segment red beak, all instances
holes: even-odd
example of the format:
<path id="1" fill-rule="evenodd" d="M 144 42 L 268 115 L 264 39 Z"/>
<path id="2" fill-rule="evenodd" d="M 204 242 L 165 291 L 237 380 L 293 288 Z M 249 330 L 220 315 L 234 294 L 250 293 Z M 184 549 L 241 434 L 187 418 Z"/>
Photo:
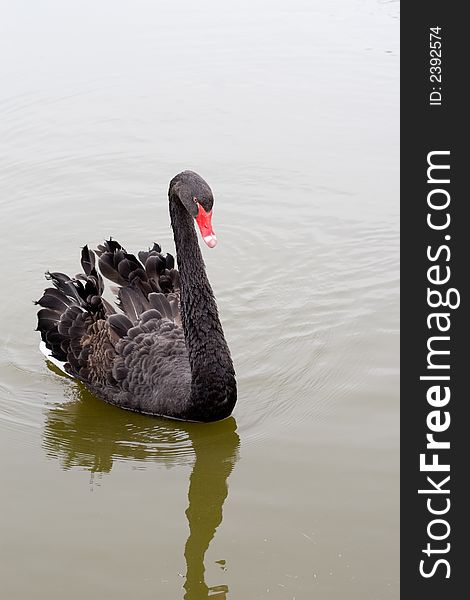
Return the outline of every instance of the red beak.
<path id="1" fill-rule="evenodd" d="M 212 220 L 212 210 L 207 213 L 198 202 L 198 214 L 195 219 L 198 225 L 203 239 L 206 244 L 211 248 L 215 247 L 217 242 L 217 238 L 212 228 L 211 218 Z"/>

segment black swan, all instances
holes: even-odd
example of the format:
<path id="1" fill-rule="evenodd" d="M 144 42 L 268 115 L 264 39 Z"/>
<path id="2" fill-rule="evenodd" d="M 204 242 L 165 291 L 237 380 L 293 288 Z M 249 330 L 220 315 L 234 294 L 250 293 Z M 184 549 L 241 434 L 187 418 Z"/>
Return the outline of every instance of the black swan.
<path id="1" fill-rule="evenodd" d="M 139 252 L 138 258 L 128 253 L 117 241 L 110 239 L 97 247 L 98 265 L 103 276 L 119 286 L 113 289 L 117 296 L 118 312 L 102 296 L 104 289 L 103 279 L 96 267 L 95 254 L 86 246 L 82 249 L 81 262 L 84 272 L 73 278 L 59 272 L 45 273 L 55 287 L 47 288 L 37 304 L 42 307 L 38 312 L 38 330 L 42 336 L 41 349 L 46 356 L 67 373 L 83 382 L 92 392 L 107 402 L 123 408 L 147 414 L 189 421 L 209 422 L 224 419 L 230 415 L 236 403 L 237 392 L 234 368 L 219 318 L 213 292 L 208 280 L 194 225 L 195 220 L 206 244 L 212 248 L 217 244 L 211 224 L 213 197 L 210 187 L 199 175 L 191 171 L 185 171 L 172 178 L 169 187 L 169 210 L 174 236 L 179 273 L 174 267 L 174 258 L 169 254 L 163 255 L 157 243 L 148 251 Z"/>

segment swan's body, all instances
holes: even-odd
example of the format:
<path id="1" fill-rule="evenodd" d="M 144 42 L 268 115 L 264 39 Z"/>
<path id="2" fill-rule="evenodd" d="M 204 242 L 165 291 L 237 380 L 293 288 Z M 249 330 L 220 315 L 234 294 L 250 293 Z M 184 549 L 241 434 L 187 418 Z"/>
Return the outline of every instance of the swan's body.
<path id="1" fill-rule="evenodd" d="M 47 273 L 55 287 L 46 289 L 38 303 L 43 307 L 38 313 L 38 326 L 43 342 L 42 351 L 60 368 L 83 382 L 99 397 L 119 407 L 144 413 L 178 419 L 198 421 L 220 420 L 231 414 L 236 401 L 235 375 L 228 347 L 225 340 L 212 290 L 207 277 L 194 226 L 195 219 L 207 246 L 214 247 L 216 239 L 211 227 L 212 194 L 208 185 L 195 173 L 186 170 L 171 181 L 169 192 L 171 224 L 173 228 L 179 271 L 175 270 L 173 256 L 164 256 L 156 243 L 150 252 L 139 252 L 139 259 L 128 253 L 115 241 L 109 240 L 97 249 L 101 274 L 120 286 L 115 290 L 122 313 L 118 313 L 102 296 L 105 284 L 95 265 L 95 254 L 84 246 L 81 261 L 84 272 L 73 279 L 61 273 Z"/>

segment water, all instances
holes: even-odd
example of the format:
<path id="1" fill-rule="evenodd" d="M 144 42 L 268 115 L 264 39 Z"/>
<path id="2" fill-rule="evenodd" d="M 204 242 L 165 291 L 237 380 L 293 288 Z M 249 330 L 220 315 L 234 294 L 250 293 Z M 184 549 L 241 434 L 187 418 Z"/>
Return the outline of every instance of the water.
<path id="1" fill-rule="evenodd" d="M 398 3 L 373 0 L 202 2 L 138 1 L 65 3 L 57 1 L 3 3 L 0 30 L 0 187 L 2 262 L 0 385 L 0 573 L 4 598 L 204 599 L 398 599 Z M 41 296 L 45 269 L 78 273 L 80 245 L 94 246 L 111 234 L 134 252 L 156 241 L 173 252 L 165 194 L 170 177 L 187 167 L 203 174 L 215 192 L 214 225 L 220 245 L 204 254 L 237 371 L 240 397 L 232 419 L 213 425 L 176 424 L 129 413 L 101 403 L 78 384 L 48 368 L 39 351 L 32 300 Z"/>

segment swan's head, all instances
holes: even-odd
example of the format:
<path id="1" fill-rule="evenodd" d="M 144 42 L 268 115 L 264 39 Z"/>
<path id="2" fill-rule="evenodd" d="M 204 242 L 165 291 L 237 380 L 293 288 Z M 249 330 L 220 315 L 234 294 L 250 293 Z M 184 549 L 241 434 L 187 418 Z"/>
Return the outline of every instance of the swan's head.
<path id="1" fill-rule="evenodd" d="M 170 200 L 174 198 L 178 198 L 191 216 L 195 219 L 205 243 L 211 248 L 215 247 L 217 240 L 212 227 L 212 210 L 214 201 L 212 192 L 206 181 L 199 175 L 192 171 L 184 171 L 174 177 L 170 182 L 169 193 Z"/>

